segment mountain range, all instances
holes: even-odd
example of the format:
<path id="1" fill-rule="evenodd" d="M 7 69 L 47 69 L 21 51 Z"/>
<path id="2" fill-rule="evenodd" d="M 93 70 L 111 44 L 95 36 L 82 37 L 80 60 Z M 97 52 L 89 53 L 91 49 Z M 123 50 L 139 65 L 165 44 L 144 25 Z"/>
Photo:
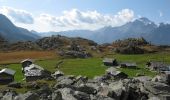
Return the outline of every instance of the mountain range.
<path id="1" fill-rule="evenodd" d="M 170 39 L 169 41 L 170 35 L 170 24 L 167 24 L 161 23 L 158 25 L 151 21 L 147 18 L 143 17 L 135 20 L 131 22 L 129 22 L 121 26 L 117 27 L 107 26 L 97 30 L 92 31 L 88 30 L 76 30 L 57 32 L 47 32 L 39 33 L 43 36 L 56 35 L 61 35 L 73 37 L 77 37 L 76 36 L 85 38 L 93 40 L 98 43 L 110 43 L 114 41 L 119 39 L 132 38 L 143 37 L 148 41 L 154 44 L 163 45 L 170 45 Z"/>
<path id="2" fill-rule="evenodd" d="M 145 39 L 153 44 L 164 45 L 170 45 L 170 24 L 167 24 L 161 23 L 158 25 L 156 24 L 152 21 L 147 18 L 143 17 L 127 23 L 121 26 L 115 27 L 110 26 L 106 26 L 100 29 L 92 31 L 90 30 L 73 30 L 57 32 L 43 32 L 29 31 L 26 29 L 15 26 L 7 17 L 1 14 L 0 15 L 0 36 L 4 37 L 7 40 L 11 42 L 22 41 L 33 41 L 42 37 L 54 35 L 61 35 L 71 37 L 80 37 L 92 40 L 98 43 L 110 43 L 116 40 L 120 39 L 131 38 L 144 37 Z"/>

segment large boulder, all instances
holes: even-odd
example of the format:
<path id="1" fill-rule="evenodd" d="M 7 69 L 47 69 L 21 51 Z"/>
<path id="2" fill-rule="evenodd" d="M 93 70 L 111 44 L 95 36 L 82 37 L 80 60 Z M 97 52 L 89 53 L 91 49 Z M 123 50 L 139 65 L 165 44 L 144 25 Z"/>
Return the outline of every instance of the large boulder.
<path id="1" fill-rule="evenodd" d="M 113 97 L 113 90 L 112 92 L 111 88 L 108 87 L 110 86 L 105 85 L 107 86 L 101 86 L 98 90 L 98 91 L 97 95 L 104 96 L 105 97 L 109 97 L 107 96 L 112 97 Z"/>
<path id="2" fill-rule="evenodd" d="M 17 88 L 21 88 L 21 83 L 15 82 L 11 82 L 13 83 L 9 83 L 8 86 L 9 87 Z"/>
<path id="3" fill-rule="evenodd" d="M 127 98 L 124 100 L 128 99 L 126 100 L 144 100 L 148 99 L 147 93 L 143 90 L 142 91 L 143 83 L 144 82 L 142 82 L 137 79 L 125 79 L 121 82 L 123 82 L 124 90 L 124 95 L 126 96 L 122 96 Z"/>
<path id="4" fill-rule="evenodd" d="M 86 93 L 78 91 L 75 91 L 74 93 L 74 97 L 75 97 L 79 100 L 91 100 L 90 97 L 90 95 Z"/>
<path id="5" fill-rule="evenodd" d="M 133 79 L 139 80 L 141 82 L 151 81 L 152 78 L 148 76 L 139 76 L 141 77 L 136 77 Z"/>
<path id="6" fill-rule="evenodd" d="M 106 73 L 112 73 L 116 71 L 117 71 L 117 69 L 113 67 L 108 67 L 110 68 L 106 69 Z"/>
<path id="7" fill-rule="evenodd" d="M 161 98 L 159 99 L 166 98 L 170 98 L 170 86 L 168 86 L 168 85 L 164 83 L 154 82 L 145 82 L 144 84 L 144 88 L 145 88 L 147 92 L 148 90 L 149 96 L 150 97 L 151 97 L 155 96 Z M 167 99 L 162 99 L 165 100 L 169 100 Z"/>
<path id="8" fill-rule="evenodd" d="M 142 54 L 146 52 L 147 51 L 137 46 L 125 46 L 127 47 L 122 47 L 118 48 L 115 50 L 117 53 L 126 54 Z"/>
<path id="9" fill-rule="evenodd" d="M 49 99 L 49 95 L 53 94 L 52 93 L 52 90 L 47 86 L 49 85 L 45 85 L 43 86 L 38 90 L 36 92 L 40 97 L 40 99 L 45 100 Z"/>
<path id="10" fill-rule="evenodd" d="M 167 83 L 167 79 L 166 75 L 161 74 L 163 75 L 158 75 L 153 78 L 152 81 L 155 82 Z"/>
<path id="11" fill-rule="evenodd" d="M 112 76 L 108 74 L 104 74 L 106 75 L 96 76 L 95 75 L 94 80 L 98 82 L 104 82 L 108 80 L 111 80 Z"/>
<path id="12" fill-rule="evenodd" d="M 85 58 L 92 57 L 92 55 L 91 54 L 87 52 L 77 51 L 69 50 L 71 51 L 67 51 L 63 54 L 66 56 L 72 57 L 75 58 Z"/>
<path id="13" fill-rule="evenodd" d="M 62 96 L 61 92 L 57 90 L 58 91 L 54 91 L 52 94 L 52 100 L 62 100 Z"/>
<path id="14" fill-rule="evenodd" d="M 4 96 L 3 95 L 2 100 L 14 100 L 15 96 L 17 96 L 17 93 L 14 91 L 10 91 L 6 92 Z"/>
<path id="15" fill-rule="evenodd" d="M 52 75 L 53 78 L 56 79 L 61 76 L 64 76 L 64 73 L 58 70 L 59 71 L 54 72 Z"/>
<path id="16" fill-rule="evenodd" d="M 110 90 L 111 88 L 112 94 L 111 96 L 110 94 L 111 97 L 116 99 L 117 100 L 125 99 L 126 100 L 128 95 L 128 92 L 126 92 L 127 90 L 126 91 L 122 81 L 117 81 L 119 82 L 114 82 L 110 84 L 109 85 Z"/>
<path id="17" fill-rule="evenodd" d="M 97 96 L 94 95 L 89 96 L 91 97 L 91 100 L 117 100 L 112 98 L 111 98 L 107 96 L 95 95 Z"/>
<path id="18" fill-rule="evenodd" d="M 60 91 L 62 95 L 62 99 L 65 100 L 79 100 L 75 97 L 74 96 L 74 91 L 72 89 L 68 88 L 63 88 L 58 90 Z"/>
<path id="19" fill-rule="evenodd" d="M 23 100 L 39 100 L 39 95 L 36 93 L 29 91 L 23 95 Z"/>
<path id="20" fill-rule="evenodd" d="M 74 86 L 75 84 L 75 86 L 79 86 L 79 85 L 87 83 L 88 79 L 88 77 L 85 77 L 84 75 L 84 77 L 80 75 L 76 77 L 75 80 Z"/>
<path id="21" fill-rule="evenodd" d="M 96 94 L 97 92 L 97 90 L 91 86 L 88 86 L 84 84 L 80 84 L 82 85 L 78 86 L 76 90 L 79 91 L 84 92 L 88 94 Z"/>
<path id="22" fill-rule="evenodd" d="M 63 79 L 59 81 L 58 80 L 58 84 L 73 85 L 74 83 L 74 81 L 72 79 L 66 78 L 64 79 Z"/>

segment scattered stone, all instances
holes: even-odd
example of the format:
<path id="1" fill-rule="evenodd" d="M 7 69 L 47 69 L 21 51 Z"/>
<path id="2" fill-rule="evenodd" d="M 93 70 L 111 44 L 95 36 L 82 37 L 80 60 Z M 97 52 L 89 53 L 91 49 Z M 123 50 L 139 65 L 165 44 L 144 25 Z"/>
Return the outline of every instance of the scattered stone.
<path id="1" fill-rule="evenodd" d="M 73 85 L 74 81 L 70 79 L 66 78 L 68 79 L 64 79 L 58 82 L 58 84 L 59 84 L 72 85 Z"/>
<path id="2" fill-rule="evenodd" d="M 52 77 L 55 79 L 57 79 L 59 77 L 64 75 L 64 73 L 60 71 L 56 71 L 53 75 L 52 73 Z"/>
<path id="3" fill-rule="evenodd" d="M 167 83 L 167 79 L 166 75 L 159 75 L 155 76 L 152 80 L 154 82 L 156 82 Z"/>
<path id="4" fill-rule="evenodd" d="M 58 89 L 56 92 L 55 90 L 52 94 L 52 100 L 62 100 L 62 95 L 60 91 L 59 93 Z"/>
<path id="5" fill-rule="evenodd" d="M 96 94 L 97 92 L 97 90 L 92 87 L 88 86 L 84 84 L 81 84 L 78 88 L 77 86 L 77 90 L 83 92 L 87 93 L 88 94 Z"/>
<path id="6" fill-rule="evenodd" d="M 40 81 L 28 82 L 27 83 L 22 85 L 25 88 L 29 89 L 30 91 L 23 94 L 18 94 L 14 91 L 9 90 L 1 91 L 0 92 L 0 100 L 170 100 L 170 87 L 167 83 L 167 77 L 157 76 L 152 79 L 151 77 L 147 76 L 141 76 L 133 78 L 127 78 L 120 76 L 124 74 L 120 74 L 119 76 L 120 70 L 118 74 L 117 73 L 116 75 L 117 71 L 113 68 L 109 68 L 104 75 L 95 77 L 94 79 L 88 79 L 87 77 L 79 76 L 75 77 L 74 75 L 63 75 L 65 74 L 59 71 L 56 71 L 53 77 L 56 79 L 56 83 L 53 84 L 55 85 L 49 85 L 49 84 L 45 82 L 45 83 Z M 13 82 L 8 85 L 8 87 L 13 87 L 18 88 L 22 84 Z"/>
<path id="7" fill-rule="evenodd" d="M 153 82 L 149 81 L 151 82 L 146 82 L 144 83 L 144 87 L 148 92 L 150 96 L 154 96 L 155 95 L 159 97 L 160 98 L 169 98 L 170 96 L 170 86 L 166 85 L 168 84 L 157 82 Z"/>
<path id="8" fill-rule="evenodd" d="M 79 100 L 91 100 L 89 95 L 83 92 L 77 91 L 74 92 L 74 97 L 75 97 Z"/>
<path id="9" fill-rule="evenodd" d="M 68 88 L 64 88 L 59 90 L 60 91 L 62 95 L 62 99 L 65 100 L 78 100 L 78 99 L 74 97 L 74 91 L 72 89 Z"/>
<path id="10" fill-rule="evenodd" d="M 39 95 L 30 91 L 28 92 L 23 95 L 24 97 L 24 99 L 22 100 L 39 100 Z"/>
<path id="11" fill-rule="evenodd" d="M 151 81 L 152 78 L 148 76 L 142 76 L 138 77 L 135 77 L 135 79 L 139 80 L 141 82 Z"/>
<path id="12" fill-rule="evenodd" d="M 9 87 L 17 88 L 21 88 L 21 83 L 15 82 L 11 82 L 13 83 L 9 83 L 8 86 Z"/>
<path id="13" fill-rule="evenodd" d="M 6 93 L 5 94 L 2 98 L 2 100 L 12 100 L 16 97 L 14 96 L 17 96 L 17 93 L 13 91 L 10 91 Z"/>

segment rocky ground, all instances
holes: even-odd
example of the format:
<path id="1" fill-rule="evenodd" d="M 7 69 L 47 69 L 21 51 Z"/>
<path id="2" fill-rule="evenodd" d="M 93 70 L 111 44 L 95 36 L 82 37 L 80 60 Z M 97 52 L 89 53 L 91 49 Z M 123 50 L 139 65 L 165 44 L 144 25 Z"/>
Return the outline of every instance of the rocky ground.
<path id="1" fill-rule="evenodd" d="M 105 75 L 95 77 L 94 79 L 88 79 L 87 77 L 83 76 L 64 75 L 65 74 L 59 71 L 56 71 L 52 76 L 56 82 L 55 83 L 54 85 L 50 86 L 48 84 L 44 84 L 40 86 L 40 84 L 36 84 L 35 89 L 22 94 L 15 91 L 10 90 L 6 90 L 1 92 L 0 95 L 1 100 L 170 100 L 170 87 L 167 82 L 165 78 L 166 77 L 156 76 L 156 77 L 152 79 L 151 77 L 147 76 L 142 76 L 134 78 L 128 78 L 124 79 L 120 77 L 115 77 L 115 75 L 109 74 L 114 70 L 111 68 L 109 69 L 108 69 Z M 19 88 L 19 84 L 20 83 L 11 85 L 11 87 L 14 87 Z"/>

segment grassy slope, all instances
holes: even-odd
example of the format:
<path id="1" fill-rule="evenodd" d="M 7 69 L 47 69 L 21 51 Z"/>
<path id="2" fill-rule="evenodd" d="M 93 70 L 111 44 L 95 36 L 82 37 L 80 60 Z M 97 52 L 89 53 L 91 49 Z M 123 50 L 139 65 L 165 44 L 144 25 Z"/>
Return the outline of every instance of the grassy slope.
<path id="1" fill-rule="evenodd" d="M 102 58 L 89 58 L 87 59 L 65 59 L 63 60 L 64 62 L 60 67 L 59 69 L 63 71 L 65 74 L 78 75 L 85 75 L 91 78 L 97 75 L 100 75 L 104 73 L 106 68 L 102 63 Z M 145 63 L 149 60 L 155 60 L 162 61 L 164 56 L 164 61 L 168 63 L 169 61 L 170 63 L 170 53 L 156 53 L 158 54 L 153 54 L 135 55 L 124 55 L 116 54 L 106 55 L 104 56 L 113 57 L 117 59 L 117 60 L 122 62 L 125 61 L 136 62 L 138 66 L 139 69 L 119 69 L 122 71 L 126 73 L 131 77 L 136 75 L 136 73 L 143 73 L 147 75 L 152 76 L 156 74 L 153 72 L 151 72 L 146 69 L 145 68 Z M 42 60 L 36 61 L 35 63 L 53 72 L 56 70 L 56 66 L 57 62 L 61 61 L 61 59 L 57 58 L 52 58 L 54 59 Z M 15 77 L 16 80 L 18 81 L 22 81 L 23 77 L 24 78 L 21 72 L 21 65 L 19 64 L 12 64 L 8 66 L 17 71 Z"/>

